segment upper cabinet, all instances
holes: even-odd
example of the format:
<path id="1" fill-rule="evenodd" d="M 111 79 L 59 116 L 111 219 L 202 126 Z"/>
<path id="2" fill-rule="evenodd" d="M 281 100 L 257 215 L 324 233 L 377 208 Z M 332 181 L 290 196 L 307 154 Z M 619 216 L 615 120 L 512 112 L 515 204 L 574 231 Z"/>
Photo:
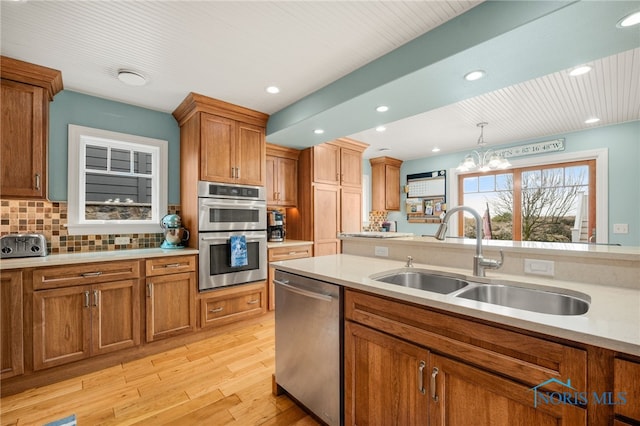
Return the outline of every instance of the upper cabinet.
<path id="1" fill-rule="evenodd" d="M 298 159 L 300 151 L 267 143 L 266 150 L 266 181 L 267 205 L 271 206 L 292 207 L 296 207 L 297 203 L 297 193 Z"/>
<path id="2" fill-rule="evenodd" d="M 362 143 L 344 138 L 340 138 L 335 141 L 321 144 L 313 147 L 313 170 L 314 172 L 313 181 L 317 183 L 356 187 L 361 187 L 362 181 L 362 153 L 367 145 Z"/>
<path id="3" fill-rule="evenodd" d="M 379 211 L 400 210 L 400 168 L 403 161 L 389 157 L 380 157 L 371 159 L 370 160 L 372 172 L 372 210 Z"/>
<path id="4" fill-rule="evenodd" d="M 63 88 L 61 71 L 59 71 L 2 56 L 0 65 L 1 79 L 1 121 L 0 156 L 2 160 L 2 176 L 0 188 L 0 197 L 7 198 L 47 199 L 47 157 L 49 102 Z"/>

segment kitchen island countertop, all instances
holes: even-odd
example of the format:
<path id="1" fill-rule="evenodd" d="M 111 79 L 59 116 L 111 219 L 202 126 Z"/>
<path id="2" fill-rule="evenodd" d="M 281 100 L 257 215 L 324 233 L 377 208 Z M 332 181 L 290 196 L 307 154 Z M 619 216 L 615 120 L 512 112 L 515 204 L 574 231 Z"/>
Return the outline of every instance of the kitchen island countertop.
<path id="1" fill-rule="evenodd" d="M 370 275 L 403 268 L 405 262 L 394 260 L 344 254 L 339 254 L 270 263 L 277 269 L 341 285 L 350 288 L 434 308 L 561 338 L 640 356 L 640 289 L 607 286 L 545 279 L 541 277 L 527 277 L 503 274 L 491 270 L 485 279 L 470 276 L 469 269 L 463 269 L 415 263 L 413 268 L 465 275 L 467 280 L 477 282 L 497 282 L 535 288 L 553 287 L 588 294 L 591 299 L 589 311 L 585 314 L 572 316 L 543 314 L 464 299 L 451 295 L 446 295 L 389 284 L 371 279 Z"/>

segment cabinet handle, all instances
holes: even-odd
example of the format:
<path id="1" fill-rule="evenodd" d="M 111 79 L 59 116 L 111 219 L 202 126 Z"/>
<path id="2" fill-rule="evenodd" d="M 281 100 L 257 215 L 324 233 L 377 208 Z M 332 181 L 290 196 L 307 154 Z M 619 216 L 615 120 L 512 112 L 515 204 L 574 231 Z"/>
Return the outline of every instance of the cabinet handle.
<path id="1" fill-rule="evenodd" d="M 153 285 L 151 282 L 147 284 L 147 287 L 148 297 L 152 297 Z"/>
<path id="2" fill-rule="evenodd" d="M 439 372 L 438 368 L 434 367 L 432 371 L 431 378 L 431 396 L 434 402 L 438 402 L 438 397 L 436 391 L 436 378 Z"/>
<path id="3" fill-rule="evenodd" d="M 90 272 L 81 274 L 81 276 L 86 278 L 87 277 L 92 277 L 99 276 L 103 273 L 100 271 L 96 271 L 98 272 Z"/>
<path id="4" fill-rule="evenodd" d="M 93 294 L 94 298 L 94 302 L 93 306 L 97 307 L 98 305 L 98 300 L 99 294 L 98 290 L 94 290 Z"/>
<path id="5" fill-rule="evenodd" d="M 236 178 L 239 179 L 240 177 L 240 169 L 238 166 L 236 169 Z"/>
<path id="6" fill-rule="evenodd" d="M 35 176 L 35 188 L 36 190 L 40 190 L 41 183 L 40 174 L 41 173 L 36 173 Z"/>
<path id="7" fill-rule="evenodd" d="M 248 304 L 255 304 L 259 303 L 259 299 L 253 299 L 255 300 L 251 300 L 246 303 Z"/>
<path id="8" fill-rule="evenodd" d="M 85 303 L 84 307 L 89 307 L 89 291 L 85 291 L 84 293 L 85 299 Z"/>
<path id="9" fill-rule="evenodd" d="M 426 364 L 424 361 L 420 361 L 418 371 L 418 389 L 420 393 L 425 394 L 426 392 L 425 388 L 424 387 L 424 370 L 426 366 Z"/>
<path id="10" fill-rule="evenodd" d="M 209 310 L 209 313 L 217 313 L 223 311 L 224 308 L 222 307 L 217 307 L 219 308 L 214 308 Z"/>
<path id="11" fill-rule="evenodd" d="M 164 268 L 173 268 L 178 267 L 182 264 L 178 263 L 170 263 L 172 264 L 168 264 L 164 265 Z"/>

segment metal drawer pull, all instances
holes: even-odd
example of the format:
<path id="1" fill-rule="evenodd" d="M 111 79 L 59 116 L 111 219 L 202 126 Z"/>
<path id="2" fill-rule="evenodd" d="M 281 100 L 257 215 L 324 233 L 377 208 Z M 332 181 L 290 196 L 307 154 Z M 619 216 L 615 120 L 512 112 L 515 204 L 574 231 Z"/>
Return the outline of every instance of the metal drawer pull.
<path id="1" fill-rule="evenodd" d="M 255 300 L 251 300 L 246 303 L 248 304 L 255 304 L 259 303 L 259 299 L 253 299 Z"/>
<path id="2" fill-rule="evenodd" d="M 424 361 L 420 361 L 418 371 L 418 389 L 420 393 L 425 394 L 426 392 L 425 388 L 424 387 L 424 370 L 426 366 L 426 364 Z"/>
<path id="3" fill-rule="evenodd" d="M 223 311 L 224 308 L 222 307 L 217 307 L 219 308 L 214 308 L 209 310 L 209 313 L 217 313 Z"/>
<path id="4" fill-rule="evenodd" d="M 148 293 L 148 297 L 152 297 L 153 293 L 153 285 L 152 283 L 148 283 L 147 286 Z"/>
<path id="5" fill-rule="evenodd" d="M 182 264 L 178 263 L 170 263 L 172 264 L 167 264 L 163 267 L 168 268 L 173 268 L 178 267 Z"/>
<path id="6" fill-rule="evenodd" d="M 40 189 L 41 184 L 40 173 L 36 173 L 35 176 L 35 189 L 39 191 Z"/>
<path id="7" fill-rule="evenodd" d="M 89 272 L 81 274 L 82 277 L 92 277 L 99 276 L 103 273 L 100 271 L 96 271 L 98 272 Z"/>
<path id="8" fill-rule="evenodd" d="M 98 300 L 99 294 L 98 290 L 94 290 L 93 294 L 94 298 L 94 302 L 93 306 L 98 306 Z"/>
<path id="9" fill-rule="evenodd" d="M 89 291 L 85 291 L 84 293 L 85 297 L 85 303 L 84 307 L 89 307 Z"/>
<path id="10" fill-rule="evenodd" d="M 436 378 L 438 374 L 439 370 L 437 370 L 439 369 L 434 367 L 432 371 L 431 380 L 431 396 L 434 402 L 438 402 L 438 397 L 436 393 Z"/>

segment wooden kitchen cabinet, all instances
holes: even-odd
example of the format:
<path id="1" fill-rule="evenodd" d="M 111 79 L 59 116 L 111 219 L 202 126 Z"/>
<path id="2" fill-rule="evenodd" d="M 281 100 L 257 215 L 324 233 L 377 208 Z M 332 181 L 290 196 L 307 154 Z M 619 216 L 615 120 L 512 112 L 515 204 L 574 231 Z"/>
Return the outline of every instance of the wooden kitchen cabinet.
<path id="1" fill-rule="evenodd" d="M 371 182 L 372 192 L 372 210 L 377 211 L 395 211 L 400 210 L 400 168 L 403 161 L 389 157 L 379 157 L 370 159 L 372 174 Z"/>
<path id="2" fill-rule="evenodd" d="M 1 111 L 2 123 L 0 135 L 0 158 L 2 158 L 2 172 L 0 182 L 0 197 L 7 198 L 47 199 L 47 158 L 49 103 L 62 88 L 62 77 L 59 71 L 2 56 L 0 69 L 1 77 Z"/>
<path id="3" fill-rule="evenodd" d="M 345 294 L 345 318 L 347 324 L 356 323 L 367 331 L 345 333 L 345 377 L 347 386 L 345 390 L 345 419 L 366 411 L 353 401 L 376 400 L 384 391 L 380 387 L 396 385 L 385 382 L 381 385 L 355 389 L 353 377 L 366 377 L 372 369 L 389 369 L 388 376 L 392 378 L 414 374 L 417 358 L 406 361 L 408 366 L 413 363 L 413 373 L 397 363 L 398 357 L 392 359 L 389 353 L 366 358 L 361 353 L 367 348 L 384 345 L 424 357 L 429 354 L 423 374 L 404 387 L 418 386 L 421 382 L 428 397 L 429 421 L 420 424 L 441 425 L 508 425 L 523 421 L 525 425 L 557 424 L 566 425 L 586 424 L 587 409 L 567 404 L 540 404 L 535 408 L 533 387 L 546 383 L 539 391 L 561 392 L 565 390 L 558 382 L 547 382 L 553 378 L 564 382 L 569 378 L 574 389 L 587 390 L 587 356 L 584 350 L 551 341 L 436 311 L 420 306 L 346 289 Z M 377 413 L 394 410 L 396 401 L 386 401 Z M 376 417 L 369 420 L 369 424 L 381 424 L 385 422 Z M 381 363 L 385 356 L 397 362 Z M 406 349 L 406 344 L 418 347 Z M 350 324 L 348 330 L 355 329 Z"/>
<path id="4" fill-rule="evenodd" d="M 258 282 L 229 287 L 211 291 L 202 296 L 200 300 L 201 324 L 202 328 L 226 324 L 261 315 L 265 313 L 267 304 L 266 291 L 266 281 Z"/>
<path id="5" fill-rule="evenodd" d="M 334 142 L 328 142 L 312 147 L 313 153 L 313 169 L 314 173 L 313 180 L 318 183 L 356 187 L 361 187 L 362 183 L 362 153 L 366 147 L 364 144 L 343 138 L 339 139 Z"/>
<path id="6" fill-rule="evenodd" d="M 614 405 L 614 411 L 617 421 L 622 422 L 619 424 L 640 424 L 640 363 L 618 358 L 614 358 L 614 379 L 613 398 L 617 401 L 620 394 L 624 393 L 626 403 Z"/>
<path id="7" fill-rule="evenodd" d="M 267 144 L 266 151 L 266 180 L 267 206 L 292 207 L 297 207 L 298 173 L 298 158 L 300 151 L 271 144 Z"/>
<path id="8" fill-rule="evenodd" d="M 307 244 L 298 244 L 294 246 L 285 246 L 268 248 L 268 262 L 272 262 L 311 257 L 312 255 L 312 243 Z M 267 291 L 268 305 L 268 310 L 275 310 L 275 289 L 273 281 L 275 274 L 275 269 L 271 265 L 268 269 L 268 286 Z"/>
<path id="9" fill-rule="evenodd" d="M 0 378 L 4 380 L 11 377 L 23 374 L 24 370 L 23 353 L 23 298 L 22 271 L 3 271 L 0 275 Z"/>
<path id="10" fill-rule="evenodd" d="M 149 342 L 195 331 L 196 325 L 196 307 L 195 303 L 197 286 L 196 275 L 196 255 L 153 258 L 145 260 L 146 274 L 146 341 Z"/>

